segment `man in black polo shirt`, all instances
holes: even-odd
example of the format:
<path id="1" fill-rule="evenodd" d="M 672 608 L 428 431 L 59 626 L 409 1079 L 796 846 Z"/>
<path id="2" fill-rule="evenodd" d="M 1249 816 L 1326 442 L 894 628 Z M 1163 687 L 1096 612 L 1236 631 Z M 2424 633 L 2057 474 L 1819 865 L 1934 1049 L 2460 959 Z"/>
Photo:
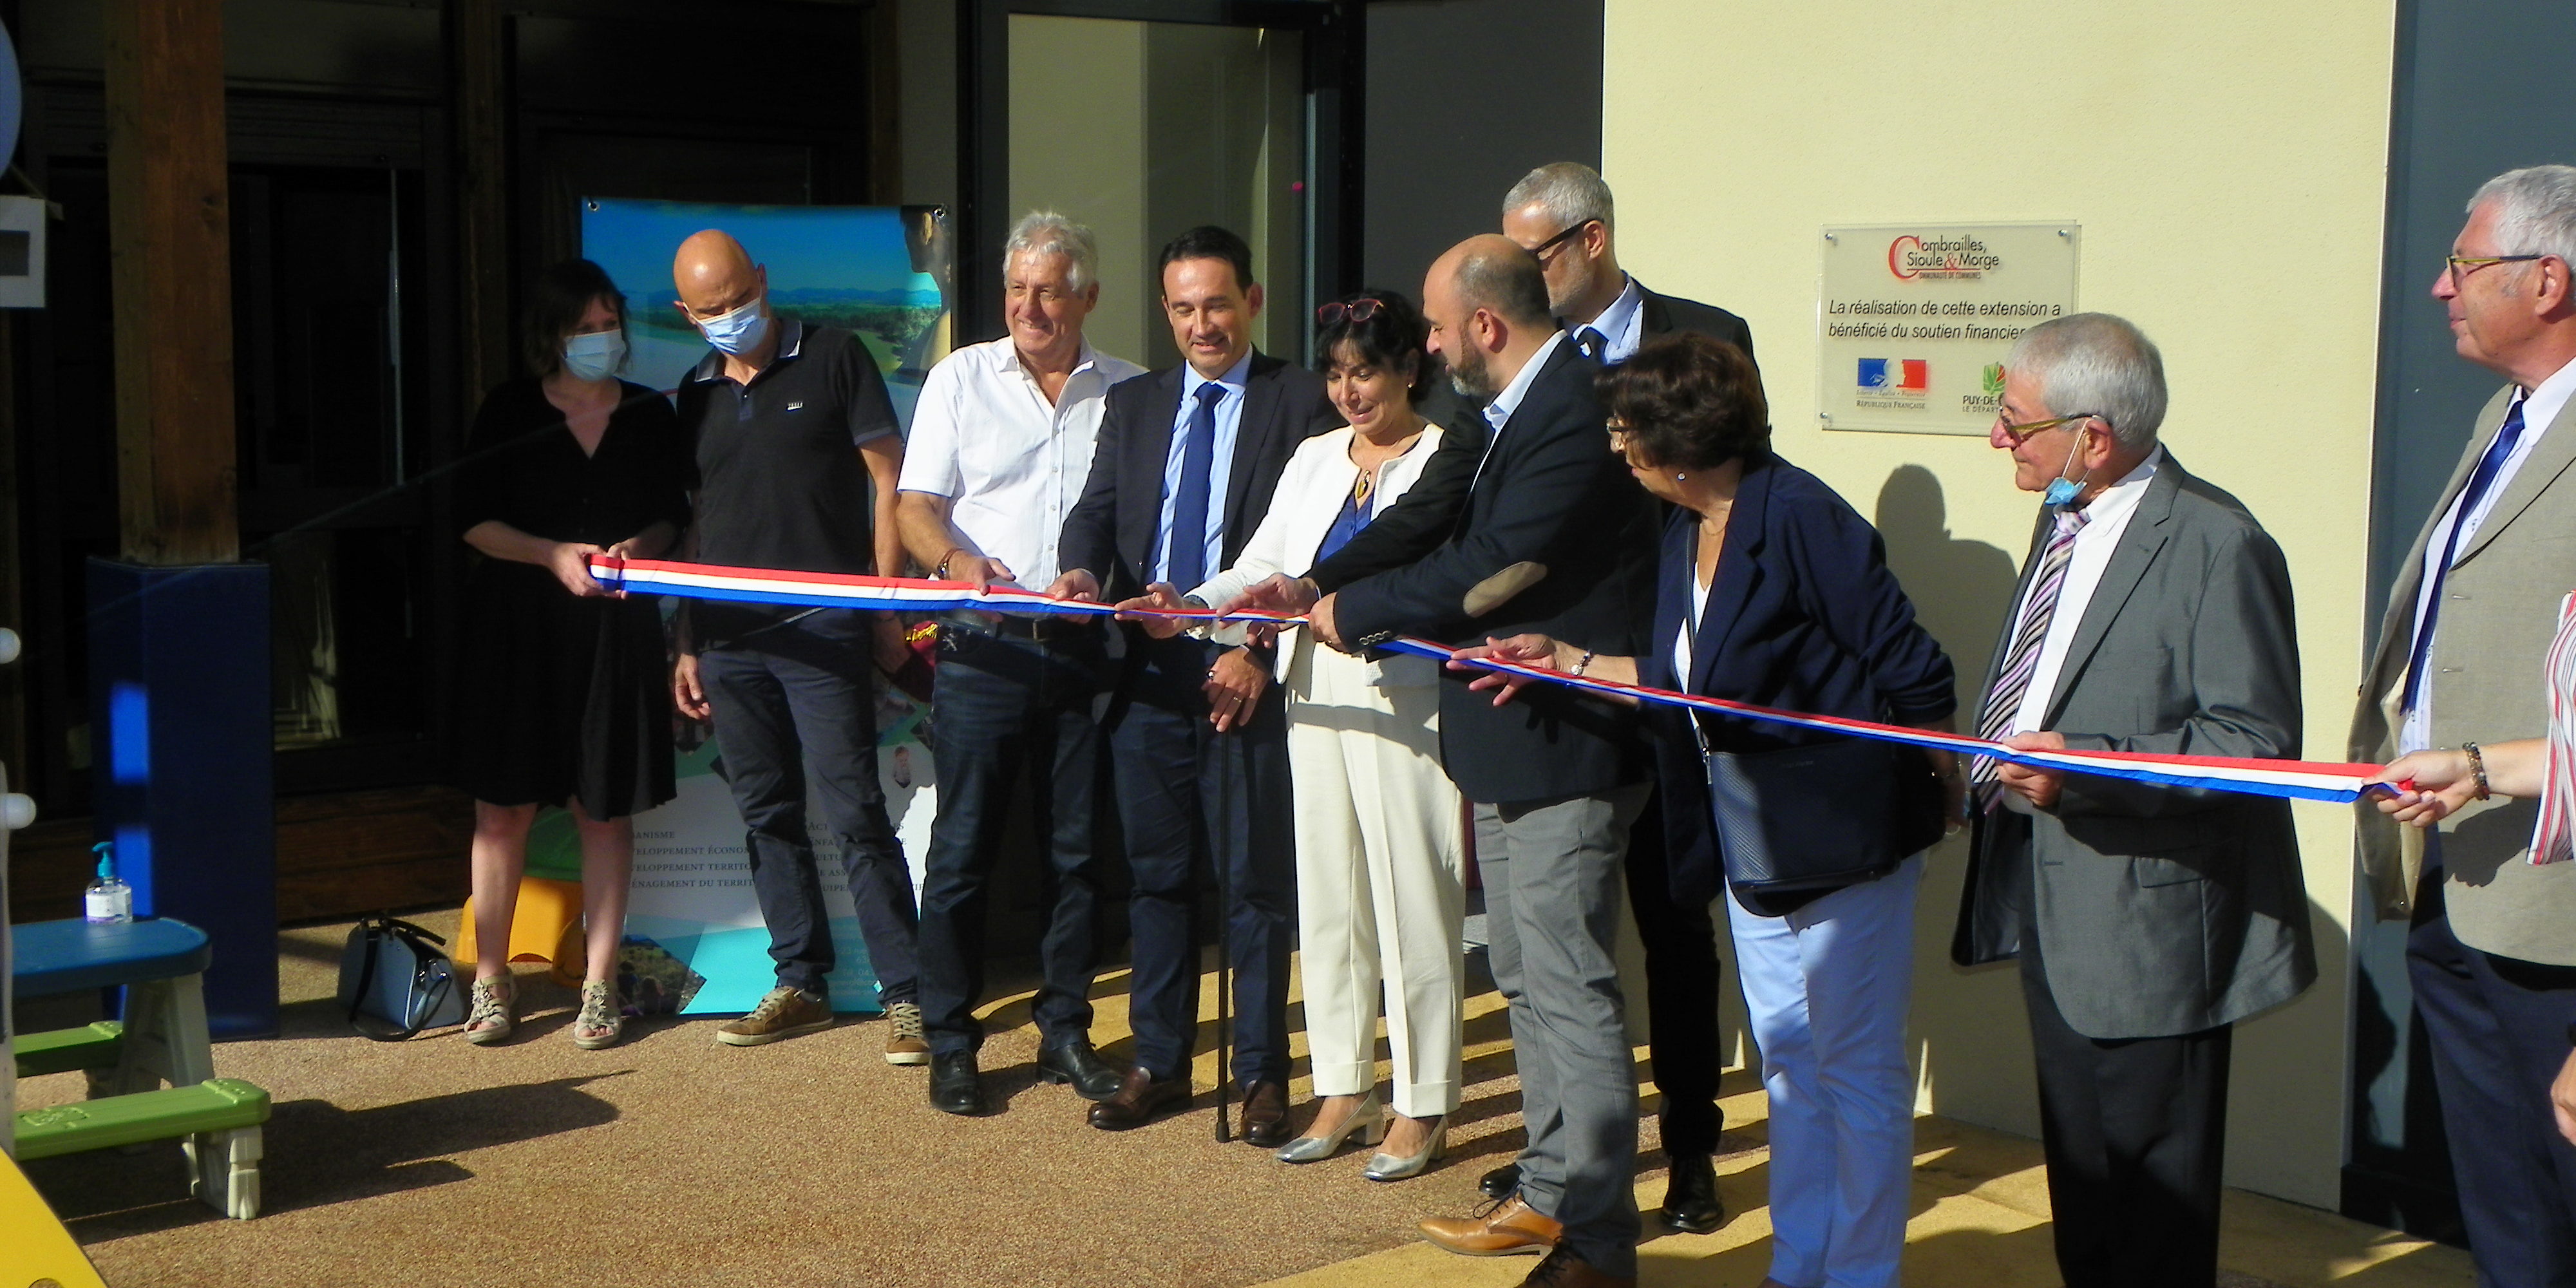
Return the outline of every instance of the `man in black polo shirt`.
<path id="1" fill-rule="evenodd" d="M 884 1058 L 895 1065 L 927 1063 L 916 990 L 915 910 L 908 870 L 886 811 L 877 765 L 870 655 L 896 627 L 877 614 L 710 602 L 688 603 L 673 684 L 682 714 L 712 721 L 723 767 L 744 821 L 755 892 L 771 935 L 778 982 L 751 1013 L 717 1030 L 726 1045 L 757 1045 L 827 1028 L 834 1022 L 825 979 L 836 961 L 805 817 L 809 798 L 843 849 L 848 885 L 890 1025 Z M 677 413 L 693 442 L 699 485 L 689 559 L 725 565 L 848 574 L 902 566 L 890 513 L 872 523 L 867 489 L 873 481 L 879 510 L 891 511 L 901 464 L 901 437 L 877 363 L 851 333 L 772 315 L 764 273 L 731 236 L 708 229 L 685 240 L 673 263 L 679 304 L 715 350 L 680 382 Z"/>

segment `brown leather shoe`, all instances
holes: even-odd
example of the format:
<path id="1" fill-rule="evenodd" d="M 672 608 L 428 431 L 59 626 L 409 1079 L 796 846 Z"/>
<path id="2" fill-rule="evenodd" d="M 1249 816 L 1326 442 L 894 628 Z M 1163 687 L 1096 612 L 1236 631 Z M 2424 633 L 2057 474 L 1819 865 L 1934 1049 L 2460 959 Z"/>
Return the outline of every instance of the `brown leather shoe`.
<path id="1" fill-rule="evenodd" d="M 1635 1288 L 1636 1278 L 1615 1276 L 1591 1266 L 1565 1247 L 1559 1246 L 1551 1251 L 1522 1282 L 1522 1288 Z"/>
<path id="2" fill-rule="evenodd" d="M 1538 1213 L 1517 1196 L 1465 1218 L 1434 1218 L 1421 1221 L 1418 1226 L 1428 1240 L 1449 1251 L 1469 1256 L 1493 1256 L 1548 1252 L 1557 1245 L 1563 1231 L 1559 1222 Z"/>
<path id="3" fill-rule="evenodd" d="M 1107 1099 L 1088 1106 L 1089 1125 L 1104 1130 L 1125 1130 L 1144 1125 L 1165 1111 L 1185 1105 L 1191 1097 L 1190 1082 L 1186 1076 L 1167 1080 L 1156 1080 L 1143 1067 L 1132 1067 L 1125 1074 L 1116 1093 Z"/>
<path id="4" fill-rule="evenodd" d="M 1243 1141 L 1258 1148 L 1275 1150 L 1285 1145 L 1293 1137 L 1287 1125 L 1287 1092 L 1284 1083 L 1264 1080 L 1253 1082 L 1244 1088 L 1241 1115 Z"/>

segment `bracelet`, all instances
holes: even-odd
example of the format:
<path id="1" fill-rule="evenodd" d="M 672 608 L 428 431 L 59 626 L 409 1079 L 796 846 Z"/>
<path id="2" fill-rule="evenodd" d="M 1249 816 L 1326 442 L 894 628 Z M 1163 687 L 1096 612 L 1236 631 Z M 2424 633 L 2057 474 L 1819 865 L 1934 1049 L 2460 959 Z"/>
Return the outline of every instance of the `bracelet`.
<path id="1" fill-rule="evenodd" d="M 950 563 L 956 554 L 964 552 L 967 548 L 960 546 L 953 546 L 946 551 L 933 569 L 935 579 L 946 580 Z"/>
<path id="2" fill-rule="evenodd" d="M 1595 657 L 1595 651 L 1587 649 L 1573 666 L 1568 673 L 1575 676 L 1583 675 L 1588 665 Z"/>
<path id="3" fill-rule="evenodd" d="M 2490 787 L 2480 748 L 2475 742 L 2462 743 L 2462 749 L 2466 755 L 2476 786 L 2473 800 L 2488 800 L 2491 796 Z"/>

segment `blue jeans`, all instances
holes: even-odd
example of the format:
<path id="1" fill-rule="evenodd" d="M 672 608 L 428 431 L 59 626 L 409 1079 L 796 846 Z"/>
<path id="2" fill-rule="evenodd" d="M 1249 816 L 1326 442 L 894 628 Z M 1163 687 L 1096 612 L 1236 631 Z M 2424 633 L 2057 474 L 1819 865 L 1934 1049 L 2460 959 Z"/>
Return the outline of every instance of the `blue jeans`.
<path id="1" fill-rule="evenodd" d="M 914 1001 L 917 992 L 916 917 L 908 868 L 888 816 L 879 779 L 868 623 L 857 613 L 826 609 L 803 619 L 708 646 L 700 655 L 700 682 L 712 706 L 722 766 L 745 825 L 755 894 L 769 930 L 779 985 L 820 992 L 836 963 L 806 818 L 809 801 L 842 847 L 848 886 L 883 1005 Z"/>
<path id="2" fill-rule="evenodd" d="M 984 1033 L 973 1012 L 984 984 L 985 895 L 1016 778 L 1024 769 L 1045 788 L 1033 794 L 1036 834 L 1045 839 L 1048 862 L 1041 899 L 1049 912 L 1039 951 L 1043 980 L 1032 1010 L 1045 1045 L 1086 1037 L 1093 1013 L 1087 994 L 1095 975 L 1098 889 L 1094 819 L 1099 736 L 1091 705 L 1102 684 L 1104 645 L 1097 630 L 1046 643 L 947 626 L 935 675 L 932 732 L 938 811 L 926 860 L 920 909 L 921 999 L 928 1042 L 939 1055 L 978 1049 Z"/>

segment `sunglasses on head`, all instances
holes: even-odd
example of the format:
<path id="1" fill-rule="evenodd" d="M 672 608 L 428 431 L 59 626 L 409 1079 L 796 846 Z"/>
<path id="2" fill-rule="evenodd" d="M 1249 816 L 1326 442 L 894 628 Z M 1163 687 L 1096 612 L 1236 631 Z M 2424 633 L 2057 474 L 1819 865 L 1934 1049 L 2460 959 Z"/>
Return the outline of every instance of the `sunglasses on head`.
<path id="1" fill-rule="evenodd" d="M 1348 303 L 1337 301 L 1326 303 L 1316 310 L 1317 324 L 1323 326 L 1337 325 L 1346 319 L 1355 323 L 1365 323 L 1375 316 L 1385 302 L 1373 297 L 1362 297 Z"/>

